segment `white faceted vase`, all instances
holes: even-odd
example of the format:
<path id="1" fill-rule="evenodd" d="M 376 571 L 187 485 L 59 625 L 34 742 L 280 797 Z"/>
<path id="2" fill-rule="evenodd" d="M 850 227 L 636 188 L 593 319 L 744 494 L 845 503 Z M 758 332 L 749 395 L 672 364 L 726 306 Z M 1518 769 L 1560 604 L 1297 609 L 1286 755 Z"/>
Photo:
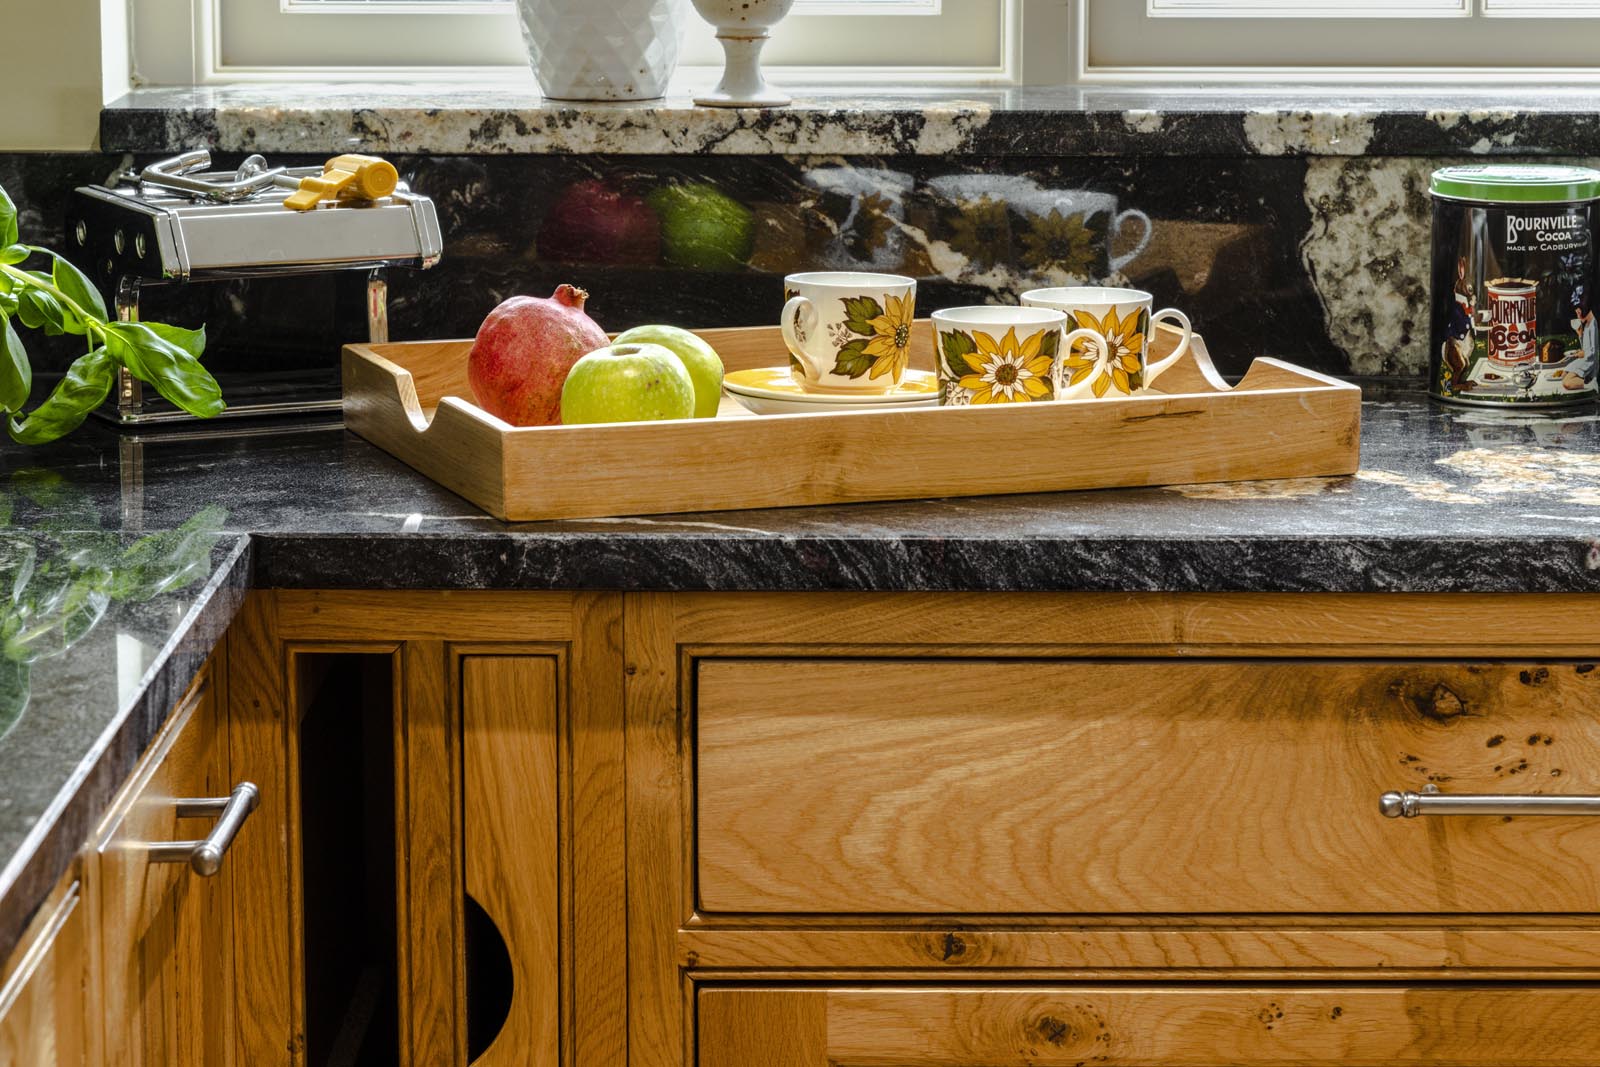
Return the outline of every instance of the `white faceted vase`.
<path id="1" fill-rule="evenodd" d="M 792 97 L 766 83 L 760 67 L 760 55 L 771 35 L 771 31 L 790 11 L 794 0 L 694 0 L 697 12 L 717 29 L 717 38 L 725 52 L 725 67 L 722 79 L 714 91 L 695 97 L 695 103 L 704 106 L 737 107 L 781 107 L 792 103 Z"/>
<path id="2" fill-rule="evenodd" d="M 535 75 L 546 97 L 565 100 L 644 100 L 662 97 L 678 62 L 681 37 L 685 22 L 684 0 L 517 0 L 520 21 Z"/>

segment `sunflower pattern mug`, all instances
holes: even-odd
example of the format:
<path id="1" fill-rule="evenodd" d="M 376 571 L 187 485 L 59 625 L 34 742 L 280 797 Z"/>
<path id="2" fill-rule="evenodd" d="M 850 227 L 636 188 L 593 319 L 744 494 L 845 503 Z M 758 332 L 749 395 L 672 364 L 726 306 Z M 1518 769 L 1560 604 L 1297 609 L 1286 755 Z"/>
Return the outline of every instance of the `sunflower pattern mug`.
<path id="1" fill-rule="evenodd" d="M 1105 361 L 1073 351 L 1066 361 L 1073 385 L 1087 380 L 1095 398 L 1112 393 L 1126 397 L 1154 383 L 1157 376 L 1178 362 L 1188 350 L 1192 336 L 1191 322 L 1183 312 L 1170 308 L 1152 314 L 1153 294 L 1142 290 L 1104 287 L 1062 287 L 1029 291 L 1020 298 L 1024 306 L 1054 309 L 1066 313 L 1078 326 L 1098 331 L 1111 346 L 1111 360 Z M 1148 362 L 1148 341 L 1153 324 L 1164 319 L 1174 319 L 1182 329 L 1181 340 L 1172 352 L 1155 363 Z"/>
<path id="2" fill-rule="evenodd" d="M 816 272 L 790 275 L 784 279 L 786 302 L 781 319 L 782 334 L 791 356 L 791 369 L 796 383 L 808 391 L 834 393 L 884 393 L 898 385 L 908 365 L 911 328 L 915 317 L 916 280 L 903 276 L 860 272 Z"/>
<path id="3" fill-rule="evenodd" d="M 1111 351 L 1106 339 L 1095 329 L 1079 328 L 1066 333 L 1067 315 L 1052 309 L 984 305 L 941 310 L 932 314 L 941 405 L 981 405 L 1034 402 L 1077 398 L 1091 386 L 1086 373 L 1071 381 L 1065 356 L 1080 342 L 1096 354 L 1082 357 L 1094 369 L 1110 362 Z"/>

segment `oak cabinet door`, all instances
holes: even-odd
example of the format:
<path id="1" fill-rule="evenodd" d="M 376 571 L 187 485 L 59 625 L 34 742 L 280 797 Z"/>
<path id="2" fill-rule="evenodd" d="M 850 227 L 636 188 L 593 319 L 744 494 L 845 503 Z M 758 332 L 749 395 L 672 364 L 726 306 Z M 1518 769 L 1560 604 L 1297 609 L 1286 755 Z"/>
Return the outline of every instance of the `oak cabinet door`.
<path id="1" fill-rule="evenodd" d="M 71 877 L 45 904 L 9 964 L 0 967 L 0 1065 L 7 1067 L 85 1067 L 90 1043 L 86 1030 L 88 982 L 86 939 L 87 925 L 79 880 Z"/>
<path id="2" fill-rule="evenodd" d="M 462 693 L 465 892 L 494 928 L 491 936 L 503 945 L 509 969 L 493 992 L 469 982 L 469 1018 L 494 1001 L 493 1018 L 479 1021 L 481 1047 L 472 1062 L 479 1067 L 559 1067 L 560 997 L 558 762 L 558 660 L 552 656 L 469 656 L 462 659 Z"/>
<path id="3" fill-rule="evenodd" d="M 230 795 L 225 724 L 209 673 L 204 673 L 179 707 L 102 823 L 96 842 L 104 1026 L 107 1056 L 124 1067 L 211 1067 L 232 1063 L 233 974 L 232 867 L 225 859 L 213 874 L 203 877 L 185 856 L 165 856 L 159 845 L 206 839 L 220 819 L 218 811 L 190 815 L 179 801 L 226 798 Z"/>
<path id="4" fill-rule="evenodd" d="M 1587 814 L 1523 817 L 1516 806 L 1463 818 L 1387 818 L 1379 802 L 1389 792 L 1532 800 L 1600 794 L 1600 674 L 1588 663 L 1377 661 L 1157 661 L 794 658 L 701 660 L 697 672 L 695 802 L 699 909 L 720 914 L 1423 913 L 1592 913 L 1600 910 L 1600 819 Z"/>
<path id="5" fill-rule="evenodd" d="M 699 1067 L 1065 1067 L 1087 1063 L 1105 1067 L 1366 1067 L 1591 1067 L 1600 1063 L 1600 986 L 1296 986 L 1104 986 L 927 988 L 885 987 L 828 988 L 730 987 L 703 989 L 699 994 Z"/>

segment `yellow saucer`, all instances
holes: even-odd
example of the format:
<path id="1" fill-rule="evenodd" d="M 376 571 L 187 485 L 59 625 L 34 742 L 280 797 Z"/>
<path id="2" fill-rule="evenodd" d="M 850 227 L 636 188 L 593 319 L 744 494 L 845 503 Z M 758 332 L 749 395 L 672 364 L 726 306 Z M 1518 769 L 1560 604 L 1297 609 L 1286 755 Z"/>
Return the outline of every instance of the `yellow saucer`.
<path id="1" fill-rule="evenodd" d="M 938 395 L 938 382 L 934 372 L 909 369 L 905 371 L 900 383 L 890 390 L 879 393 L 823 393 L 807 391 L 796 382 L 787 366 L 740 370 L 726 373 L 723 384 L 730 392 L 772 399 L 789 400 L 800 398 L 818 404 L 843 404 L 847 405 L 907 403 L 926 400 Z"/>

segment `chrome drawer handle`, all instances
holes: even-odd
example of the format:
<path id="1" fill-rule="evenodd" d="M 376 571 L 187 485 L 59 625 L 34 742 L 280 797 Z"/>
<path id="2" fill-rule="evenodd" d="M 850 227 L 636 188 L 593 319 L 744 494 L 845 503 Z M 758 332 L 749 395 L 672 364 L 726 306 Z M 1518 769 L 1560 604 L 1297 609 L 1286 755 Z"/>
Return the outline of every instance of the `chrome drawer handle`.
<path id="1" fill-rule="evenodd" d="M 1387 818 L 1413 818 L 1425 815 L 1522 815 L 1600 815 L 1600 796 L 1559 796 L 1482 794 L 1472 795 L 1448 795 L 1440 793 L 1437 786 L 1429 785 L 1420 792 L 1386 792 L 1380 798 L 1380 812 Z"/>
<path id="2" fill-rule="evenodd" d="M 240 828 L 259 803 L 259 791 L 256 785 L 248 781 L 236 785 L 228 797 L 214 798 L 182 799 L 176 801 L 177 818 L 191 818 L 217 814 L 218 818 L 210 833 L 204 840 L 155 843 L 148 845 L 150 862 L 159 863 L 188 863 L 196 874 L 209 877 L 220 870 L 223 860 Z"/>

